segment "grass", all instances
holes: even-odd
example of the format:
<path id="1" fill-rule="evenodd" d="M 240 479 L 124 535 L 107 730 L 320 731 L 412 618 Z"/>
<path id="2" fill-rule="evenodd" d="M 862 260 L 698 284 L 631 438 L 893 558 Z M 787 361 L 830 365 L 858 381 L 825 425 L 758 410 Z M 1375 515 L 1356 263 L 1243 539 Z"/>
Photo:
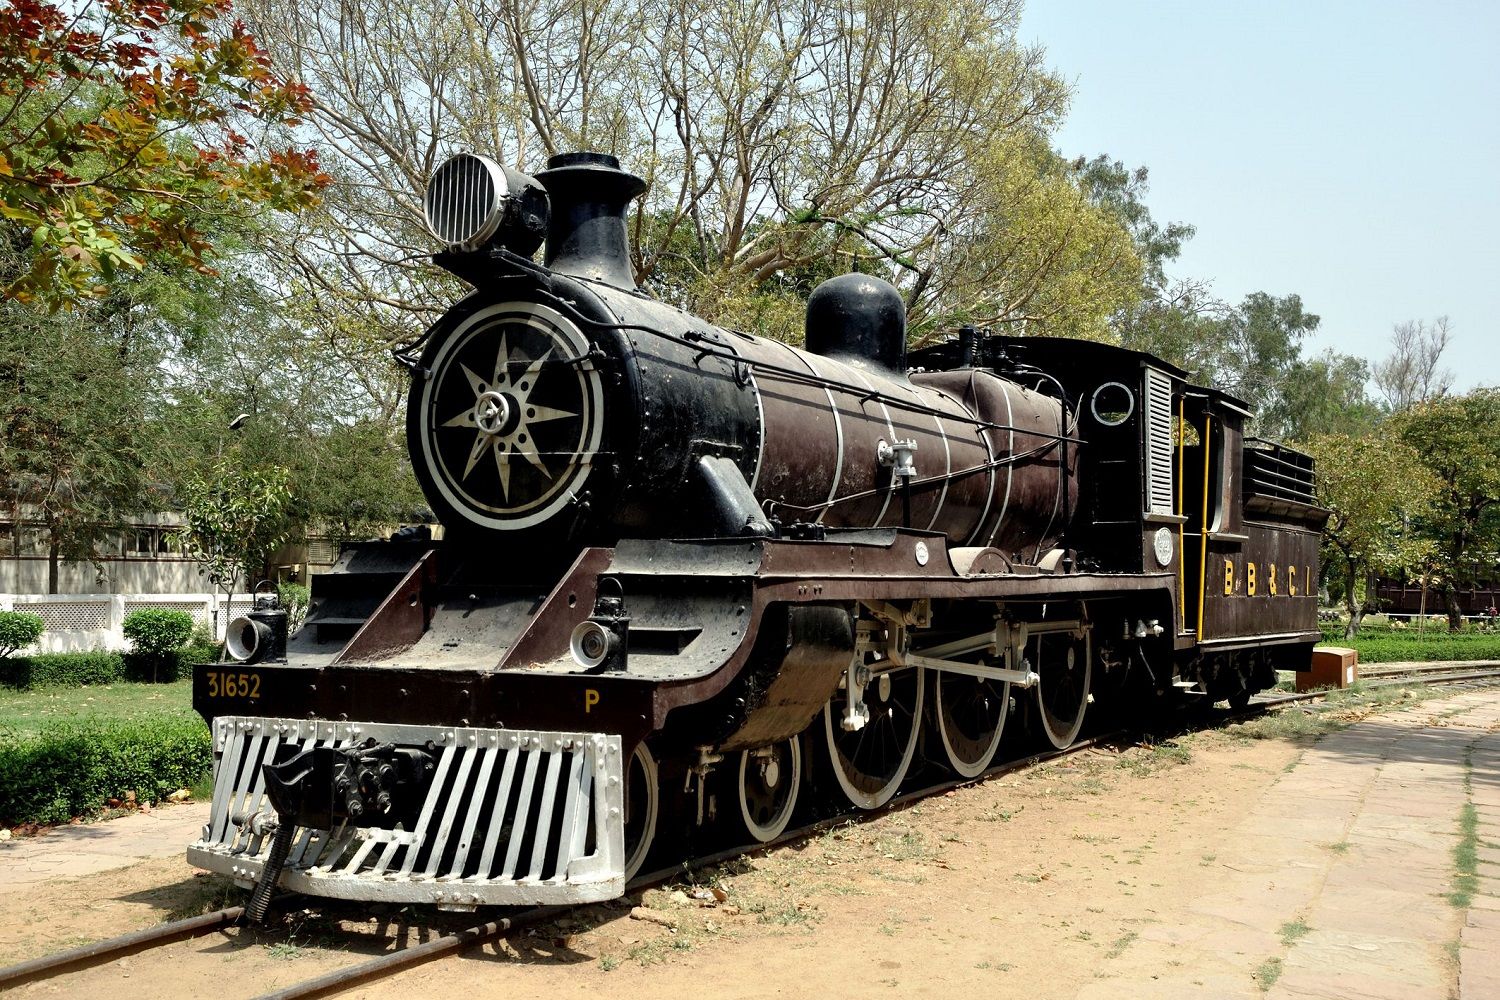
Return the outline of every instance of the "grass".
<path id="1" fill-rule="evenodd" d="M 1230 725 L 1224 732 L 1235 737 L 1254 739 L 1290 739 L 1313 738 L 1346 728 L 1356 718 L 1371 711 L 1396 705 L 1414 704 L 1443 693 L 1434 687 L 1417 684 L 1372 688 L 1362 682 L 1357 682 L 1348 688 L 1329 692 L 1321 703 L 1295 705 L 1267 713 L 1250 721 Z"/>
<path id="2" fill-rule="evenodd" d="M 1113 959 L 1119 957 L 1137 937 L 1137 933 L 1133 931 L 1129 931 L 1114 941 L 1106 952 L 1104 957 L 1107 959 Z"/>
<path id="3" fill-rule="evenodd" d="M 1414 661 L 1457 660 L 1500 660 L 1500 631 L 1481 629 L 1469 623 L 1458 633 L 1447 632 L 1446 623 L 1427 625 L 1423 630 L 1414 625 L 1399 627 L 1378 619 L 1367 620 L 1353 641 L 1343 639 L 1343 624 L 1324 626 L 1323 645 L 1351 647 L 1357 650 L 1361 664 Z"/>
<path id="4" fill-rule="evenodd" d="M 9 732 L 18 735 L 35 735 L 49 722 L 77 722 L 106 718 L 138 718 L 144 715 L 187 718 L 197 718 L 191 706 L 192 680 L 186 679 L 168 684 L 123 682 L 107 685 L 70 688 L 43 688 L 26 691 L 0 689 L 0 733 Z"/>
<path id="5" fill-rule="evenodd" d="M 1012 808 L 1004 808 L 997 805 L 989 808 L 979 815 L 978 819 L 982 822 L 1008 822 L 1017 814 L 1023 810 L 1025 806 L 1016 806 Z"/>
<path id="6" fill-rule="evenodd" d="M 1167 740 L 1162 742 L 1149 744 L 1129 751 L 1120 755 L 1117 762 L 1119 768 L 1127 770 L 1139 777 L 1147 777 L 1167 768 L 1190 763 L 1192 759 L 1192 752 L 1184 743 L 1173 740 Z"/>
<path id="7" fill-rule="evenodd" d="M 1262 992 L 1268 992 L 1280 977 L 1282 970 L 1282 960 L 1278 957 L 1273 957 L 1265 960 L 1256 968 L 1252 974 Z"/>
<path id="8" fill-rule="evenodd" d="M 1449 904 L 1459 909 L 1468 909 L 1478 888 L 1477 873 L 1477 857 L 1479 816 L 1472 800 L 1464 802 L 1459 815 L 1459 841 L 1453 850 L 1455 872 L 1453 880 L 1453 890 L 1448 897 Z M 1464 785 L 1466 793 L 1472 793 L 1472 746 L 1465 755 L 1465 772 Z"/>
<path id="9" fill-rule="evenodd" d="M 921 829 L 907 827 L 878 835 L 874 844 L 875 851 L 885 859 L 897 861 L 926 861 L 935 858 L 939 850 L 931 844 L 926 835 Z"/>
<path id="10" fill-rule="evenodd" d="M 1311 931 L 1311 927 L 1299 917 L 1298 919 L 1284 923 L 1281 927 L 1279 932 L 1283 945 L 1289 947 Z"/>

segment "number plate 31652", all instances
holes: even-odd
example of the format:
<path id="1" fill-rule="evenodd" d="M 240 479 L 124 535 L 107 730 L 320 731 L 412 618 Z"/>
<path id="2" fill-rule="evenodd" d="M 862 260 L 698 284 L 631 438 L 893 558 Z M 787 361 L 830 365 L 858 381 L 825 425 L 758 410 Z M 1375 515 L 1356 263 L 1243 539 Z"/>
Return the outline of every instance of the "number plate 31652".
<path id="1" fill-rule="evenodd" d="M 260 691 L 260 675 L 256 672 L 209 671 L 205 674 L 208 687 L 207 693 L 210 698 L 244 698 L 252 700 L 258 699 Z"/>

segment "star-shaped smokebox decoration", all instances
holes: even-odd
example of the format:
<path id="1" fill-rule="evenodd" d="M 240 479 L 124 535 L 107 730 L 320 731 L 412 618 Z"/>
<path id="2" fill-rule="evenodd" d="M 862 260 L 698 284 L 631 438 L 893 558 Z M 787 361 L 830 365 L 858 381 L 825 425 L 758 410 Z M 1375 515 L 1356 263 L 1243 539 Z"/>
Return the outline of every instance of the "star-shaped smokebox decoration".
<path id="1" fill-rule="evenodd" d="M 512 456 L 519 456 L 531 464 L 547 479 L 552 477 L 532 437 L 535 424 L 576 416 L 577 413 L 533 403 L 531 398 L 544 366 L 553 351 L 550 347 L 536 360 L 510 356 L 506 338 L 502 333 L 492 376 L 486 380 L 466 365 L 459 365 L 475 395 L 472 404 L 442 424 L 445 428 L 470 427 L 475 429 L 475 436 L 461 479 L 466 480 L 487 453 L 493 453 L 503 498 L 509 500 Z M 511 372 L 524 366 L 518 377 Z"/>

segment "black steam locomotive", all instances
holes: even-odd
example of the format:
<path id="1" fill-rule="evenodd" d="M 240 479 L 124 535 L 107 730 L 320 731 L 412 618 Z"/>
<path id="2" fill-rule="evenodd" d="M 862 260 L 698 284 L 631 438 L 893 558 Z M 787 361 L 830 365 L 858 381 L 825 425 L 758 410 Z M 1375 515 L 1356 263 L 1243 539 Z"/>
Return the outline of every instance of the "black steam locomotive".
<path id="1" fill-rule="evenodd" d="M 445 248 L 434 260 L 473 286 L 402 358 L 412 370 L 407 446 L 443 533 L 349 546 L 333 571 L 315 578 L 307 623 L 288 640 L 282 613 L 268 605 L 230 626 L 233 661 L 195 669 L 194 703 L 213 728 L 218 758 L 211 820 L 188 858 L 266 890 L 278 883 L 311 895 L 466 906 L 608 899 L 641 867 L 659 828 L 731 821 L 757 841 L 778 836 L 810 783 L 857 808 L 878 808 L 894 795 L 918 761 L 970 777 L 987 767 L 1010 720 L 1058 748 L 1075 740 L 1095 695 L 1122 710 L 1189 695 L 1241 704 L 1284 669 L 1307 669 L 1316 631 L 1318 509 L 1307 457 L 1243 435 L 1245 405 L 1149 355 L 1095 343 L 975 334 L 909 353 L 902 296 L 880 278 L 853 273 L 824 282 L 808 299 L 805 350 L 715 326 L 645 295 L 633 285 L 624 217 L 644 183 L 603 154 L 558 155 L 534 178 L 466 153 L 441 165 L 424 195 L 428 225 Z"/>

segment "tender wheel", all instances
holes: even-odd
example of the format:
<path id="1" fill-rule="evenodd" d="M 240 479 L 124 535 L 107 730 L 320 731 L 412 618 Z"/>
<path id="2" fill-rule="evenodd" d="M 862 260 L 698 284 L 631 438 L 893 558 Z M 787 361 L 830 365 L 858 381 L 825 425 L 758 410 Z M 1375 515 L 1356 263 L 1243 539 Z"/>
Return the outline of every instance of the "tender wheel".
<path id="1" fill-rule="evenodd" d="M 845 690 L 836 691 L 825 707 L 824 728 L 828 756 L 835 778 L 849 801 L 860 809 L 875 809 L 889 801 L 895 794 L 907 772 L 915 754 L 922 710 L 924 679 L 921 667 L 881 675 L 864 688 L 864 700 L 869 712 L 869 721 L 859 730 L 845 730 L 841 724 L 848 698 Z"/>
<path id="2" fill-rule="evenodd" d="M 1091 651 L 1088 637 L 1079 638 L 1067 633 L 1039 634 L 1035 640 L 1035 661 L 1033 669 L 1041 676 L 1037 689 L 1037 702 L 1044 732 L 1049 742 L 1058 749 L 1064 749 L 1072 744 L 1081 728 L 1088 702 L 1091 678 Z"/>
<path id="3" fill-rule="evenodd" d="M 1010 683 L 936 670 L 933 682 L 938 735 L 950 768 L 962 778 L 976 777 L 988 766 L 998 747 L 1008 712 L 1010 693 Z"/>
<path id="4" fill-rule="evenodd" d="M 657 765 L 649 749 L 642 743 L 637 745 L 626 771 L 624 786 L 624 832 L 625 858 L 624 875 L 627 883 L 637 875 L 654 842 L 659 808 L 659 786 Z"/>
<path id="5" fill-rule="evenodd" d="M 743 751 L 740 756 L 738 779 L 740 814 L 747 830 L 758 842 L 765 843 L 775 839 L 785 830 L 796 806 L 802 778 L 802 756 L 800 737 L 794 736 L 787 740 L 762 748 Z"/>
<path id="6" fill-rule="evenodd" d="M 1235 711 L 1243 711 L 1248 707 L 1253 693 L 1247 688 L 1239 688 L 1227 695 L 1227 701 L 1230 708 Z"/>

